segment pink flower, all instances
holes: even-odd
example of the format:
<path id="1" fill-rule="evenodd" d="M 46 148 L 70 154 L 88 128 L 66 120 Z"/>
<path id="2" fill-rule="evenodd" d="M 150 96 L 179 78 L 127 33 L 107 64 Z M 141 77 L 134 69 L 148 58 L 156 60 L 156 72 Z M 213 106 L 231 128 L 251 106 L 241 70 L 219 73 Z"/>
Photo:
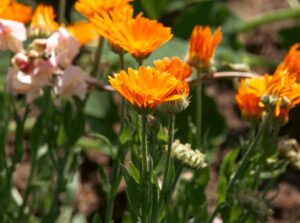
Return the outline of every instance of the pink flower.
<path id="1" fill-rule="evenodd" d="M 48 77 L 52 75 L 56 69 L 56 65 L 54 60 L 53 62 L 53 57 L 45 58 L 39 55 L 35 56 L 31 55 L 27 53 L 20 52 L 15 55 L 12 59 L 12 63 L 21 71 L 29 75 L 38 76 L 40 75 Z"/>
<path id="2" fill-rule="evenodd" d="M 48 77 L 41 75 L 37 76 L 31 75 L 29 75 L 21 71 L 16 68 L 10 68 L 9 67 L 7 79 L 8 77 L 8 91 L 12 93 L 23 94 L 25 94 L 27 103 L 29 103 L 33 101 L 40 94 L 40 90 L 45 86 L 49 84 Z"/>
<path id="3" fill-rule="evenodd" d="M 71 97 L 76 95 L 77 96 L 82 100 L 84 99 L 87 91 L 87 85 L 84 78 L 88 76 L 82 71 L 80 67 L 71 65 L 70 66 L 66 68 L 63 74 L 57 78 L 57 82 L 54 88 L 55 93 L 63 97 L 67 98 L 71 98 Z"/>
<path id="4" fill-rule="evenodd" d="M 49 53 L 54 52 L 55 54 L 57 65 L 63 68 L 64 68 L 68 67 L 79 52 L 80 44 L 74 37 L 72 37 L 70 33 L 64 28 L 59 28 L 59 30 L 50 36 L 47 41 L 46 51 Z"/>
<path id="5" fill-rule="evenodd" d="M 9 20 L 0 19 L 0 50 L 10 50 L 14 52 L 18 52 L 23 49 L 23 43 L 21 43 L 27 39 L 26 29 L 23 23 L 18 22 Z"/>

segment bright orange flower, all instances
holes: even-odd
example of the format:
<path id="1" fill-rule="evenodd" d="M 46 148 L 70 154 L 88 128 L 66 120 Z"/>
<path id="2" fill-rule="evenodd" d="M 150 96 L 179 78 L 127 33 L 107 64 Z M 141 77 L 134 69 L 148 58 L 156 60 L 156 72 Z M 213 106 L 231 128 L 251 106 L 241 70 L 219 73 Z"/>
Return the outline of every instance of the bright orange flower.
<path id="1" fill-rule="evenodd" d="M 89 18 L 91 23 L 94 25 L 96 31 L 102 36 L 109 42 L 109 44 L 114 51 L 118 53 L 124 51 L 119 44 L 119 30 L 123 28 L 127 23 L 129 21 L 133 18 L 133 8 L 130 4 L 120 8 L 116 8 L 107 13 L 106 13 L 99 15 L 93 15 L 95 16 Z"/>
<path id="2" fill-rule="evenodd" d="M 259 119 L 264 111 L 273 114 L 273 120 L 279 121 L 281 124 L 286 122 L 288 118 L 289 111 L 296 105 L 300 103 L 300 85 L 296 81 L 296 76 L 288 73 L 287 69 L 282 69 L 278 68 L 274 74 L 275 75 L 266 75 L 263 77 L 255 77 L 248 79 L 242 80 L 240 87 L 236 96 L 236 101 L 242 112 L 245 117 Z"/>
<path id="3" fill-rule="evenodd" d="M 180 80 L 184 80 L 190 76 L 192 72 L 192 70 L 190 66 L 186 63 L 182 61 L 179 57 L 173 57 L 170 61 L 170 59 L 166 57 L 161 60 L 158 60 L 154 61 L 155 68 L 163 72 L 168 72 L 175 76 L 176 78 Z"/>
<path id="4" fill-rule="evenodd" d="M 266 82 L 265 80 L 270 77 L 268 76 L 259 76 L 251 78 L 242 80 L 236 96 L 236 101 L 242 113 L 243 117 L 249 120 L 259 120 L 261 117 L 262 113 L 264 109 L 261 107 L 260 102 L 260 97 L 265 94 L 266 90 Z"/>
<path id="5" fill-rule="evenodd" d="M 294 44 L 289 50 L 283 61 L 278 67 L 277 69 L 281 70 L 283 69 L 287 69 L 287 71 L 291 74 L 296 75 L 296 78 L 299 83 L 300 81 L 300 60 L 299 62 L 300 54 L 300 44 L 298 43 L 296 44 Z"/>
<path id="6" fill-rule="evenodd" d="M 98 35 L 94 28 L 90 23 L 82 21 L 83 22 L 77 22 L 68 26 L 67 25 L 67 29 L 73 37 L 79 41 L 81 45 L 84 45 L 89 43 L 97 39 L 98 37 Z"/>
<path id="7" fill-rule="evenodd" d="M 192 66 L 203 69 L 207 69 L 210 65 L 212 59 L 216 48 L 219 44 L 221 42 L 222 36 L 221 29 L 219 28 L 212 34 L 211 28 L 207 26 L 204 27 L 200 26 L 195 26 L 191 35 L 187 61 Z"/>
<path id="8" fill-rule="evenodd" d="M 106 13 L 116 8 L 120 8 L 126 5 L 133 0 L 103 0 L 99 1 L 93 0 L 78 0 L 75 5 L 76 10 L 80 12 L 83 15 L 87 17 L 90 17 L 94 15 L 95 14 L 99 14 Z"/>
<path id="9" fill-rule="evenodd" d="M 170 101 L 177 100 L 183 97 L 177 90 L 180 80 L 176 79 L 174 76 L 169 73 L 165 72 L 161 72 L 152 67 L 148 67 L 140 66 L 138 70 L 134 70 L 129 67 L 128 72 L 123 70 L 119 73 L 114 75 L 114 77 L 109 76 L 109 81 L 114 88 L 126 99 L 133 105 L 141 109 L 153 109 L 159 104 Z"/>
<path id="10" fill-rule="evenodd" d="M 59 27 L 58 23 L 55 20 L 56 15 L 52 6 L 48 6 L 43 4 L 39 4 L 34 13 L 30 27 L 33 30 L 38 30 L 40 34 L 41 33 L 46 34 L 48 35 L 57 30 Z"/>
<path id="11" fill-rule="evenodd" d="M 145 58 L 150 55 L 153 51 L 172 38 L 171 29 L 156 21 L 145 18 L 140 14 L 135 18 L 129 18 L 132 16 L 132 12 L 129 8 L 125 10 L 115 10 L 107 15 L 96 16 L 91 21 L 95 26 L 100 35 L 101 35 L 108 39 L 108 41 L 118 46 L 126 51 L 133 56 L 138 60 L 141 60 Z M 119 13 L 121 11 L 126 17 L 126 19 L 122 18 Z"/>
<path id="12" fill-rule="evenodd" d="M 261 100 L 265 105 L 267 107 L 274 109 L 274 113 L 275 117 L 277 117 L 283 114 L 288 114 L 289 110 L 296 105 L 300 103 L 300 85 L 296 81 L 296 76 L 289 74 L 286 69 L 277 69 L 275 73 L 271 78 L 267 80 L 266 85 L 266 94 L 262 96 Z"/>
<path id="13" fill-rule="evenodd" d="M 23 4 L 16 2 L 18 1 L 12 0 L 5 0 L 2 2 L 1 0 L 0 7 L 0 19 L 3 19 L 12 20 L 24 23 L 28 22 L 31 19 L 32 15 L 32 8 Z"/>
<path id="14" fill-rule="evenodd" d="M 145 18 L 139 15 L 134 19 L 130 20 L 124 27 L 119 27 L 118 34 L 119 45 L 138 60 L 141 60 L 149 56 L 153 51 L 172 38 L 171 28 L 163 26 L 164 25 L 156 21 Z"/>
<path id="15" fill-rule="evenodd" d="M 2 0 L 0 6 L 0 16 L 2 12 L 7 8 L 11 1 L 12 0 Z"/>

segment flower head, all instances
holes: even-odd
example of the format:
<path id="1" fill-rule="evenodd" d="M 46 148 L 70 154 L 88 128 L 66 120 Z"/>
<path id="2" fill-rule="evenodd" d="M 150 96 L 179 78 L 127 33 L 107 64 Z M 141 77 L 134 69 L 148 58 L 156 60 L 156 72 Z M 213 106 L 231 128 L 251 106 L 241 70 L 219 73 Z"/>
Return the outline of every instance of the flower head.
<path id="1" fill-rule="evenodd" d="M 127 24 L 123 27 L 119 27 L 118 33 L 118 37 L 119 45 L 138 60 L 141 60 L 149 56 L 153 51 L 172 38 L 171 28 L 163 26 L 164 25 L 156 21 L 145 18 L 140 15 L 139 14 L 136 18 L 129 20 Z"/>
<path id="2" fill-rule="evenodd" d="M 95 26 L 98 33 L 108 39 L 109 42 L 117 46 L 127 52 L 133 56 L 138 60 L 141 60 L 145 58 L 150 55 L 153 51 L 172 38 L 171 29 L 158 22 L 157 21 L 142 17 L 142 14 L 139 14 L 136 18 L 132 18 L 133 13 L 133 9 L 129 6 L 124 8 L 114 10 L 107 14 L 99 15 L 91 19 L 91 21 Z"/>
<path id="3" fill-rule="evenodd" d="M 244 118 L 253 121 L 257 120 L 258 121 L 261 117 L 264 110 L 261 106 L 260 103 L 260 97 L 265 93 L 266 89 L 266 84 L 265 79 L 269 77 L 267 76 L 259 76 L 251 78 L 242 80 L 236 96 L 236 101 L 241 111 Z"/>
<path id="4" fill-rule="evenodd" d="M 266 91 L 265 95 L 262 95 L 261 100 L 264 105 L 267 109 L 273 109 L 275 117 L 287 118 L 289 112 L 291 108 L 300 103 L 300 85 L 296 81 L 296 77 L 290 74 L 287 70 L 283 69 L 277 69 L 273 76 L 266 81 Z"/>
<path id="5" fill-rule="evenodd" d="M 12 0 L 2 0 L 0 6 L 0 19 L 3 19 L 16 21 L 24 23 L 28 22 L 31 18 L 32 14 L 32 8 L 23 4 L 16 2 L 18 1 Z"/>
<path id="6" fill-rule="evenodd" d="M 174 57 L 171 59 L 170 59 L 166 57 L 161 60 L 155 60 L 154 62 L 155 68 L 161 71 L 162 72 L 168 72 L 175 76 L 176 78 L 180 80 L 184 80 L 190 76 L 192 72 L 192 70 L 190 66 L 186 63 L 182 61 L 179 57 Z"/>
<path id="7" fill-rule="evenodd" d="M 296 44 L 294 44 L 289 50 L 282 63 L 278 66 L 277 70 L 282 70 L 286 69 L 289 73 L 295 75 L 298 82 L 300 82 L 300 60 L 299 62 L 300 54 L 300 44 L 298 43 Z"/>
<path id="8" fill-rule="evenodd" d="M 204 27 L 200 26 L 195 26 L 192 32 L 190 42 L 188 53 L 188 56 L 187 60 L 190 65 L 198 68 L 205 69 L 209 68 L 210 65 L 212 61 L 216 47 L 218 46 L 221 41 L 222 37 L 221 29 L 219 28 L 212 34 L 211 28 L 207 26 Z"/>
<path id="9" fill-rule="evenodd" d="M 67 29 L 70 34 L 77 40 L 79 41 L 81 45 L 84 45 L 89 43 L 97 39 L 98 37 L 98 35 L 94 28 L 90 23 L 82 21 L 83 22 L 77 22 L 73 24 L 67 26 Z"/>
<path id="10" fill-rule="evenodd" d="M 141 109 L 151 109 L 156 107 L 157 105 L 168 101 L 177 100 L 181 98 L 182 94 L 178 92 L 177 88 L 180 81 L 170 74 L 171 73 L 161 72 L 151 67 L 140 66 L 138 70 L 128 69 L 128 72 L 122 70 L 121 72 L 109 77 L 109 81 L 114 88 L 126 99 L 133 105 Z"/>
<path id="11" fill-rule="evenodd" d="M 126 5 L 133 0 L 104 0 L 100 1 L 82 0 L 78 0 L 75 5 L 75 8 L 83 15 L 87 17 L 90 17 L 94 15 L 95 14 L 99 14 L 106 13 L 116 8 L 120 8 Z"/>
<path id="12" fill-rule="evenodd" d="M 10 50 L 14 52 L 17 52 L 23 49 L 23 43 L 27 38 L 26 29 L 23 23 L 17 22 L 16 21 L 0 19 L 0 50 Z"/>
<path id="13" fill-rule="evenodd" d="M 300 85 L 296 81 L 296 76 L 291 74 L 285 69 L 279 69 L 279 67 L 273 75 L 264 75 L 264 77 L 255 77 L 248 79 L 242 81 L 236 97 L 236 100 L 242 112 L 246 117 L 255 118 L 261 118 L 262 113 L 268 113 L 272 115 L 274 120 L 281 124 L 285 123 L 287 121 L 289 112 L 294 106 L 300 103 Z"/>
<path id="14" fill-rule="evenodd" d="M 106 13 L 99 15 L 97 14 L 90 18 L 90 22 L 92 23 L 95 28 L 96 31 L 102 36 L 107 39 L 110 46 L 113 51 L 117 53 L 122 53 L 126 51 L 119 45 L 119 30 L 123 28 L 126 24 L 127 22 L 133 18 L 133 8 L 130 4 L 125 6 L 120 8 L 116 8 Z"/>
<path id="15" fill-rule="evenodd" d="M 30 27 L 33 33 L 42 34 L 47 36 L 48 35 L 49 35 L 58 29 L 59 27 L 58 23 L 55 22 L 55 18 L 56 16 L 54 12 L 54 10 L 52 6 L 48 6 L 43 4 L 39 4 L 35 11 L 31 22 Z"/>

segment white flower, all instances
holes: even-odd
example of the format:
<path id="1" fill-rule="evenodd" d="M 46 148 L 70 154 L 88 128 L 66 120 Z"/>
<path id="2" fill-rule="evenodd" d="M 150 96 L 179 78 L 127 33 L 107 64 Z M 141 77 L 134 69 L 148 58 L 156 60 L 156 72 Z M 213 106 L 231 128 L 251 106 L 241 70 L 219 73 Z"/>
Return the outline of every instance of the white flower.
<path id="1" fill-rule="evenodd" d="M 37 76 L 29 75 L 21 71 L 16 68 L 10 68 L 9 67 L 7 79 L 8 77 L 8 91 L 14 93 L 21 94 L 25 94 L 27 103 L 31 102 L 40 94 L 40 90 L 49 83 L 48 81 L 48 77 L 41 75 Z"/>
<path id="2" fill-rule="evenodd" d="M 59 30 L 50 36 L 47 41 L 46 51 L 50 54 L 53 52 L 55 53 L 56 61 L 59 66 L 63 68 L 65 68 L 71 64 L 73 60 L 79 52 L 80 43 L 73 37 L 71 35 L 65 28 L 59 28 Z"/>
<path id="3" fill-rule="evenodd" d="M 80 67 L 71 65 L 67 67 L 63 74 L 60 76 L 58 76 L 56 85 L 54 88 L 55 93 L 63 97 L 67 98 L 71 98 L 71 97 L 76 95 L 77 96 L 82 100 L 84 99 L 87 91 L 87 85 L 85 80 L 86 74 L 82 71 Z"/>
<path id="4" fill-rule="evenodd" d="M 18 52 L 23 49 L 23 43 L 21 43 L 27 39 L 26 29 L 23 23 L 18 22 L 9 20 L 0 19 L 0 50 L 10 50 L 14 52 Z"/>

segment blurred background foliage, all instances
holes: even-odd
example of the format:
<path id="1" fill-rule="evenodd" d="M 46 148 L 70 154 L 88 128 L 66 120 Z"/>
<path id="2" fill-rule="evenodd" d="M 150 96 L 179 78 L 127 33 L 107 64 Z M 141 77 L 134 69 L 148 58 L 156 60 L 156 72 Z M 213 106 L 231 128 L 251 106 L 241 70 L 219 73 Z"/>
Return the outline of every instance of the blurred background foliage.
<path id="1" fill-rule="evenodd" d="M 179 56 L 184 58 L 187 52 L 189 39 L 192 30 L 195 25 L 208 25 L 214 28 L 221 27 L 223 34 L 222 44 L 216 49 L 216 65 L 219 70 L 227 70 L 229 64 L 245 64 L 259 72 L 271 72 L 282 57 L 286 49 L 299 40 L 300 32 L 300 6 L 294 7 L 287 5 L 274 11 L 264 13 L 248 18 L 242 18 L 229 6 L 228 1 L 223 0 L 137 0 L 132 3 L 136 12 L 143 11 L 146 16 L 158 20 L 171 27 L 174 35 L 173 39 L 168 42 L 157 50 L 145 61 L 145 65 L 151 65 L 153 60 L 165 57 Z M 96 91 L 88 96 L 84 111 L 85 120 L 88 125 L 86 130 L 106 136 L 113 144 L 117 143 L 116 129 L 119 121 L 116 99 L 111 93 Z M 232 129 L 224 115 L 223 108 L 217 105 L 216 100 L 204 91 L 203 114 L 204 120 L 204 144 L 207 151 L 213 151 L 228 139 L 228 135 Z M 195 120 L 194 108 L 192 103 L 187 110 L 178 115 L 176 122 L 176 137 L 180 138 L 182 142 L 188 142 L 195 129 L 192 120 Z M 111 52 L 106 44 L 102 56 L 101 72 L 103 81 L 107 83 L 107 76 L 118 70 L 118 56 Z M 0 100 L 5 94 L 7 69 L 10 65 L 11 54 L 7 52 L 0 52 Z M 96 46 L 83 48 L 80 59 L 76 62 L 87 71 L 91 70 L 92 54 Z M 267 23 L 287 21 L 293 21 L 276 29 L 268 29 L 262 42 L 256 45 L 255 40 L 260 37 L 256 30 L 262 30 Z M 74 0 L 68 0 L 66 17 L 68 22 L 72 22 L 85 19 L 73 9 Z M 109 149 L 103 140 L 99 138 L 99 143 L 94 144 L 85 137 L 79 141 L 88 149 L 102 148 L 107 155 Z M 19 0 L 34 7 L 40 2 L 51 4 L 58 9 L 58 1 L 49 0 L 47 1 Z M 234 89 L 234 81 L 223 80 L 217 84 L 223 88 Z M 126 66 L 137 67 L 135 61 L 130 57 L 125 55 Z M 268 43 L 268 38 L 273 42 L 269 54 L 261 51 Z M 72 211 L 66 208 L 65 217 L 61 216 L 62 220 L 69 217 Z M 71 190 L 77 180 L 76 176 L 69 186 Z M 70 200 L 74 201 L 74 194 L 69 196 Z M 276 35 L 275 42 L 269 35 Z M 191 100 L 195 98 L 192 91 Z M 78 216 L 79 223 L 82 216 Z"/>
<path id="2" fill-rule="evenodd" d="M 239 17 L 233 9 L 229 6 L 228 1 L 214 0 L 137 0 L 132 2 L 135 8 L 136 13 L 141 11 L 148 17 L 158 20 L 171 27 L 174 35 L 173 39 L 168 42 L 153 53 L 145 62 L 146 65 L 151 65 L 153 60 L 165 57 L 179 56 L 184 58 L 187 52 L 189 37 L 194 26 L 197 25 L 208 25 L 215 28 L 222 27 L 223 37 L 222 42 L 216 52 L 216 65 L 218 69 L 228 69 L 227 64 L 246 64 L 258 71 L 266 72 L 271 71 L 276 66 L 277 61 L 264 55 L 260 55 L 258 50 L 251 48 L 245 39 L 244 31 L 251 32 L 262 25 L 278 20 L 277 18 L 265 21 L 263 15 L 257 15 L 247 19 Z M 113 128 L 118 121 L 118 116 L 112 94 L 97 91 L 90 94 L 86 104 L 85 111 L 86 120 L 89 124 L 91 131 L 97 132 L 106 136 L 115 143 L 118 140 Z M 204 129 L 208 150 L 215 148 L 226 139 L 227 129 L 226 122 L 222 113 L 212 98 L 203 92 L 205 96 L 204 103 L 204 111 L 205 123 Z M 300 28 L 299 24 L 292 23 L 292 25 L 280 29 L 278 34 L 280 41 L 276 43 L 279 44 L 276 48 L 286 49 L 294 43 L 298 41 L 298 32 L 300 35 Z M 103 52 L 101 68 L 102 72 L 101 79 L 106 82 L 108 75 L 118 70 L 118 56 L 111 52 L 106 44 Z M 191 105 L 187 110 L 178 116 L 177 123 L 178 129 L 177 136 L 184 141 L 188 141 L 188 131 L 185 130 L 193 127 L 191 120 L 194 120 L 194 109 Z M 95 47 L 87 47 L 82 50 L 81 56 L 77 63 L 87 71 L 91 70 L 92 54 L 90 53 L 95 51 Z M 0 52 L 1 88 L 2 92 L 5 88 L 5 84 L 6 70 L 10 63 L 9 59 L 11 55 L 7 52 Z M 66 18 L 68 22 L 72 22 L 85 19 L 73 7 L 75 0 L 68 0 L 67 5 Z M 300 16 L 299 8 L 294 8 L 290 7 L 282 10 L 289 10 L 289 14 L 280 20 L 292 19 L 296 21 Z M 27 0 L 19 0 L 34 7 L 40 2 L 51 4 L 57 9 L 58 7 L 58 1 L 46 0 L 41 1 Z M 130 57 L 125 55 L 126 66 L 136 67 L 135 61 Z M 226 86 L 233 87 L 231 81 L 220 81 Z M 269 13 L 276 14 L 274 10 Z"/>

